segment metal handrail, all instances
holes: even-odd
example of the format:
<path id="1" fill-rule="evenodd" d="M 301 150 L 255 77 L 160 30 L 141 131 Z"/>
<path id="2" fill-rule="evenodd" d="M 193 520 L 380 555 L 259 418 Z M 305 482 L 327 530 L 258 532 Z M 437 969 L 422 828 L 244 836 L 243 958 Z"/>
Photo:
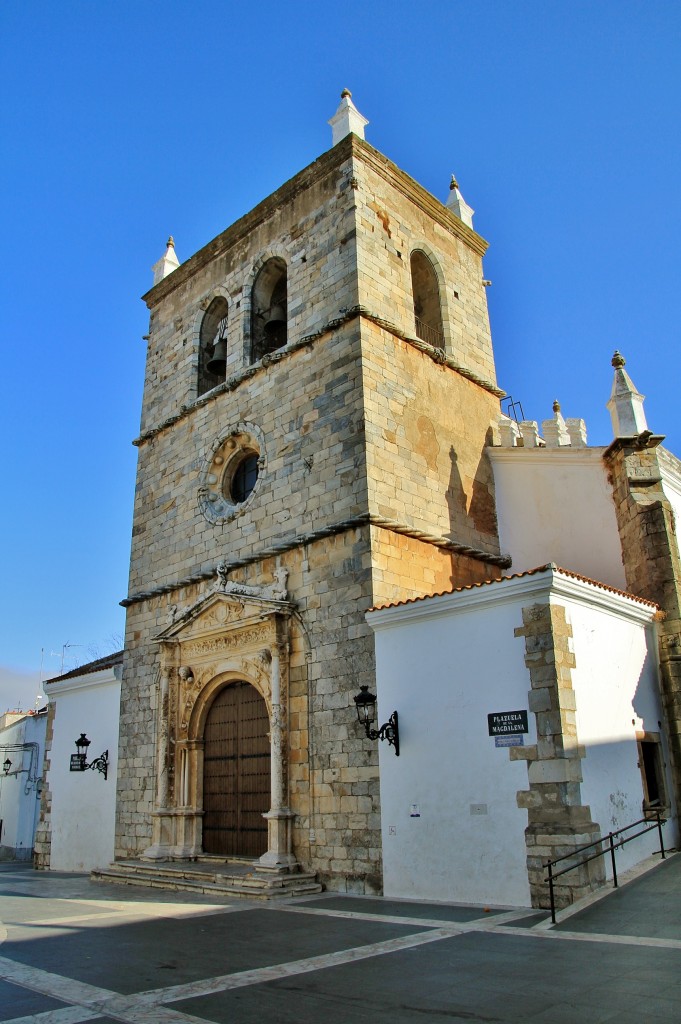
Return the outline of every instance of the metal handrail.
<path id="1" fill-rule="evenodd" d="M 655 814 L 655 821 L 651 822 L 650 817 L 645 817 L 620 829 L 611 832 L 597 840 L 579 847 L 569 853 L 557 858 L 547 861 L 546 866 L 549 876 L 545 879 L 549 885 L 552 924 L 556 924 L 554 892 L 554 882 L 556 878 L 589 862 L 610 853 L 614 888 L 618 888 L 618 883 L 615 856 L 615 850 L 622 847 L 634 839 L 656 828 L 659 834 L 661 858 L 666 859 L 662 833 L 662 825 L 666 822 L 659 809 L 650 810 Z M 609 842 L 608 846 L 555 873 L 552 867 L 562 861 L 574 858 L 577 855 L 595 847 L 600 846 L 605 842 Z M 622 839 L 616 837 L 642 824 L 648 825 L 634 834 Z"/>

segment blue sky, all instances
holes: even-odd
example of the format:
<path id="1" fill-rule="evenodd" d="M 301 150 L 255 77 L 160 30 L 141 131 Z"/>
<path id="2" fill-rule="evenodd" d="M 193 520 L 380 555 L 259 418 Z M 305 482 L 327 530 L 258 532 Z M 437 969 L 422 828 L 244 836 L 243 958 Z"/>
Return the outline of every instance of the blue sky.
<path id="1" fill-rule="evenodd" d="M 345 86 L 368 121 L 367 140 L 444 201 L 452 171 L 475 212 L 475 227 L 491 243 L 485 266 L 499 384 L 522 402 L 526 418 L 546 419 L 557 397 L 565 415 L 585 418 L 591 444 L 608 444 L 612 351 L 619 347 L 646 402 L 647 423 L 681 454 L 678 384 L 681 179 L 681 5 L 675 2 L 510 2 L 264 2 L 247 5 L 211 0 L 5 1 L 0 8 L 3 233 L 0 313 L 5 371 L 1 417 L 6 496 L 2 506 L 3 567 L 0 708 L 34 702 L 42 655 L 46 678 L 64 669 L 113 650 L 122 635 L 136 452 L 130 443 L 138 431 L 148 313 L 138 297 L 151 286 L 151 269 L 171 232 L 182 261 L 330 146 L 329 120 Z"/>

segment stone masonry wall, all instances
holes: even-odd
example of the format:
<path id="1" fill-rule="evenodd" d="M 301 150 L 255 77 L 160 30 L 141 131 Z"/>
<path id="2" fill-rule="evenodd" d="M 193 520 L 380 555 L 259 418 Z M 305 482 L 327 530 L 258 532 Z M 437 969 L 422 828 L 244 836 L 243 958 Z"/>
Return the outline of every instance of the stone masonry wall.
<path id="1" fill-rule="evenodd" d="M 434 362 L 428 355 L 411 347 L 376 325 L 362 321 L 363 380 L 370 512 L 423 531 L 441 535 L 462 544 L 493 554 L 499 554 L 492 468 L 486 452 L 494 422 L 498 416 L 499 404 L 496 397 L 448 367 Z"/>
<path id="2" fill-rule="evenodd" d="M 361 376 L 356 320 L 260 370 L 232 392 L 219 394 L 150 440 L 140 445 L 130 575 L 130 593 L 180 581 L 195 572 L 210 571 L 223 556 L 229 561 L 255 555 L 273 543 L 307 534 L 356 514 L 366 506 Z M 254 424 L 260 434 L 262 467 L 252 502 L 231 522 L 208 523 L 199 506 L 198 493 L 207 462 L 217 442 L 239 424 Z"/>
<path id="3" fill-rule="evenodd" d="M 34 841 L 34 852 L 33 865 L 38 870 L 47 870 L 50 866 L 51 844 L 51 818 L 52 794 L 49 785 L 49 772 L 51 764 L 50 754 L 54 735 L 54 722 L 56 714 L 56 706 L 55 702 L 49 702 L 46 726 L 45 747 L 42 770 L 43 786 L 40 799 L 40 813 Z"/>
<path id="4" fill-rule="evenodd" d="M 523 625 L 515 630 L 515 636 L 525 638 L 525 660 L 530 676 L 529 709 L 536 715 L 537 745 L 509 748 L 510 760 L 527 760 L 529 788 L 517 794 L 517 805 L 528 810 L 528 825 L 525 831 L 528 874 L 533 907 L 550 907 L 546 861 L 572 853 L 577 848 L 600 839 L 600 828 L 591 818 L 590 807 L 582 805 L 581 792 L 583 747 L 579 745 L 576 727 L 575 700 L 571 673 L 576 663 L 571 645 L 572 631 L 562 605 L 536 604 L 522 609 Z M 555 903 L 558 908 L 565 907 L 603 883 L 605 877 L 602 858 L 578 867 L 555 882 Z M 560 870 L 571 862 L 566 861 L 555 869 Z"/>
<path id="5" fill-rule="evenodd" d="M 498 574 L 492 557 L 498 552 L 491 472 L 484 449 L 498 410 L 481 264 L 485 243 L 424 190 L 359 139 L 348 136 L 162 281 L 147 295 L 151 319 L 136 491 L 120 727 L 116 857 L 138 855 L 151 843 L 160 653 L 152 638 L 211 586 L 216 563 L 224 559 L 235 582 L 269 584 L 277 567 L 288 570 L 288 593 L 298 610 L 291 631 L 288 762 L 294 853 L 332 888 L 374 893 L 382 887 L 377 743 L 367 740 L 358 724 L 352 699 L 361 684 L 375 687 L 373 635 L 363 618 L 367 609 L 385 596 L 400 599 Z M 465 368 L 460 374 L 433 358 L 364 313 L 382 317 L 411 337 L 415 331 L 408 256 L 416 246 L 432 257 L 440 282 L 447 353 Z M 285 259 L 288 273 L 288 346 L 249 366 L 250 288 L 257 271 L 272 255 Z M 211 520 L 200 500 L 201 487 L 220 488 L 210 477 L 216 450 L 239 430 L 257 438 L 261 469 L 254 493 L 228 516 Z M 227 366 L 225 383 L 197 400 L 198 346 L 202 314 L 218 295 L 228 302 Z M 452 554 L 423 539 L 435 533 L 463 549 Z M 468 372 L 491 382 L 489 391 L 465 377 Z M 378 527 L 375 519 L 396 521 L 398 531 Z M 490 553 L 492 564 L 470 551 Z"/>
<path id="6" fill-rule="evenodd" d="M 627 438 L 616 441 L 605 454 L 610 474 L 628 590 L 634 595 L 656 602 L 662 610 L 658 629 L 661 685 L 669 743 L 672 771 L 677 807 L 681 807 L 681 562 L 676 521 L 673 509 L 663 490 L 658 437 L 651 445 L 648 439 Z"/>
<path id="7" fill-rule="evenodd" d="M 446 352 L 465 367 L 493 383 L 496 379 L 482 264 L 487 243 L 407 175 L 367 144 L 357 142 L 353 169 L 354 179 L 357 183 L 357 253 L 359 276 L 359 302 L 372 312 L 414 336 L 415 328 L 410 262 L 411 252 L 419 248 L 430 258 L 439 280 Z"/>
<path id="8" fill-rule="evenodd" d="M 291 809 L 295 812 L 294 849 L 301 864 L 314 870 L 332 887 L 364 892 L 380 890 L 380 814 L 376 744 L 367 741 L 357 722 L 352 697 L 363 683 L 374 685 L 373 637 L 363 617 L 372 602 L 369 527 L 348 530 L 251 565 L 232 574 L 235 581 L 257 584 L 270 580 L 277 564 L 289 570 L 289 593 L 298 602 L 299 618 L 292 631 L 289 707 L 289 783 Z M 206 582 L 134 604 L 129 608 L 126 644 L 133 669 L 127 677 L 126 696 L 122 706 L 116 857 L 138 856 L 150 842 L 153 804 L 158 652 L 148 639 L 167 624 L 169 610 L 174 606 L 181 609 L 198 598 L 210 585 Z"/>
<path id="9" fill-rule="evenodd" d="M 256 274 L 266 257 L 279 256 L 286 260 L 288 281 L 288 344 L 319 330 L 329 321 L 339 316 L 339 309 L 357 305 L 354 192 L 351 187 L 350 140 L 319 159 L 170 274 L 146 296 L 151 312 L 141 430 L 146 431 L 175 415 L 197 398 L 199 324 L 212 299 L 220 295 L 228 302 L 227 364 L 226 379 L 231 379 L 249 367 L 250 327 L 250 289 Z"/>

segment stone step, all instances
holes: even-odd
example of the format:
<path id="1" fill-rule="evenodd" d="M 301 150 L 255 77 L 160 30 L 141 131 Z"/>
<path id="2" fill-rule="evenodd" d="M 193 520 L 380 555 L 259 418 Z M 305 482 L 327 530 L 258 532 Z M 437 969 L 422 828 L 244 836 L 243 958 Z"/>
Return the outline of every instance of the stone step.
<path id="1" fill-rule="evenodd" d="M 304 872 L 262 877 L 250 873 L 231 874 L 227 872 L 217 872 L 191 871 L 168 867 L 158 868 L 138 864 L 130 865 L 113 864 L 109 868 L 92 871 L 91 878 L 95 881 L 112 884 L 125 884 L 177 891 L 183 891 L 240 898 L 268 900 L 318 893 L 322 891 L 322 886 L 317 882 L 314 874 Z"/>

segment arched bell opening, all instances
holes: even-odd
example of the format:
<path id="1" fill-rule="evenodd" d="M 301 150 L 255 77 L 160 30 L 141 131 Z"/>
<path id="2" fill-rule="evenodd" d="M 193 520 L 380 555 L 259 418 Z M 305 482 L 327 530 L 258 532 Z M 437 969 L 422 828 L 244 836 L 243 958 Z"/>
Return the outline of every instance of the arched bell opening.
<path id="1" fill-rule="evenodd" d="M 268 825 L 263 815 L 271 809 L 271 764 L 269 716 L 265 700 L 250 683 L 239 680 L 226 684 L 215 696 L 206 715 L 203 733 L 203 849 L 205 853 L 226 856 L 261 857 L 268 849 Z"/>
<path id="2" fill-rule="evenodd" d="M 212 301 L 201 322 L 199 338 L 197 397 L 212 389 L 224 381 L 226 376 L 228 309 L 227 301 L 221 296 Z"/>
<path id="3" fill-rule="evenodd" d="M 434 347 L 444 349 L 445 345 L 441 306 L 439 282 L 435 269 L 429 257 L 422 250 L 413 250 L 410 260 L 416 336 Z"/>
<path id="4" fill-rule="evenodd" d="M 280 257 L 271 257 L 262 267 L 253 283 L 251 307 L 251 363 L 257 362 L 266 354 L 287 345 L 287 270 L 285 261 Z"/>

